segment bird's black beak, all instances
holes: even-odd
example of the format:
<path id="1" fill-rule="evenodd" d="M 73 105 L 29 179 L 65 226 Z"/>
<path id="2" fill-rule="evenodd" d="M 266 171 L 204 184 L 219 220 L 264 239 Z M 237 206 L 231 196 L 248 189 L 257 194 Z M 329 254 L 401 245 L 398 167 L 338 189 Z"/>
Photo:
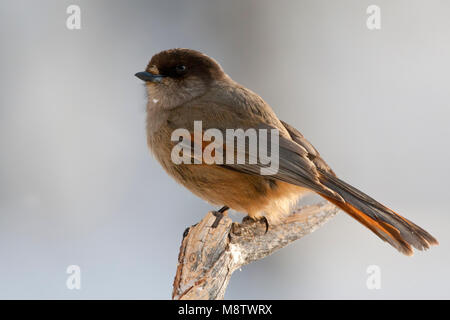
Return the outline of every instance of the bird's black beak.
<path id="1" fill-rule="evenodd" d="M 139 72 L 135 74 L 136 77 L 144 81 L 149 82 L 157 82 L 155 83 L 161 82 L 161 80 L 165 77 L 164 75 L 154 74 L 145 71 L 143 72 Z"/>

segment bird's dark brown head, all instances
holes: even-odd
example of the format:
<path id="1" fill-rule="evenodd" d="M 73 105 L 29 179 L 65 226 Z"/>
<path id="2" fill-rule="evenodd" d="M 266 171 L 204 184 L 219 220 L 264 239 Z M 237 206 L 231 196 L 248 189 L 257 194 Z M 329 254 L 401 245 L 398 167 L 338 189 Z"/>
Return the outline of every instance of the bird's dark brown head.
<path id="1" fill-rule="evenodd" d="M 136 73 L 136 77 L 146 82 L 149 98 L 151 95 L 153 101 L 159 101 L 167 103 L 171 106 L 182 103 L 205 93 L 214 82 L 227 79 L 228 77 L 217 62 L 203 53 L 189 49 L 169 49 L 154 55 L 143 72 Z"/>

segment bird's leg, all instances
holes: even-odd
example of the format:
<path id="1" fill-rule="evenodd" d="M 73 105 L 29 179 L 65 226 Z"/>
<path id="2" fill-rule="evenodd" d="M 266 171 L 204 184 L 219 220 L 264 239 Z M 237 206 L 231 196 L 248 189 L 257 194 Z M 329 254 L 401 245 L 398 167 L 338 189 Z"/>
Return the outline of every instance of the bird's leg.
<path id="1" fill-rule="evenodd" d="M 222 208 L 217 211 L 213 211 L 213 213 L 216 218 L 213 224 L 212 223 L 212 228 L 216 228 L 220 222 L 224 215 L 224 212 L 230 209 L 229 208 L 228 206 L 223 206 Z"/>

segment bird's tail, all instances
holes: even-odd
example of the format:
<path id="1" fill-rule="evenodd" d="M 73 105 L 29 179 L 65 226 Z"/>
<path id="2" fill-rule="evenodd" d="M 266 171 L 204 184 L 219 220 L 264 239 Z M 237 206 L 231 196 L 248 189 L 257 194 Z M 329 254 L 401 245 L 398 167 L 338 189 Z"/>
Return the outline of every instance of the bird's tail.
<path id="1" fill-rule="evenodd" d="M 332 174 L 326 172 L 322 172 L 320 181 L 326 186 L 340 195 L 344 201 L 340 201 L 323 195 L 322 196 L 340 208 L 372 231 L 379 237 L 390 244 L 402 253 L 406 255 L 412 255 L 413 253 L 411 246 L 419 250 L 423 250 L 427 249 L 432 245 L 437 245 L 438 241 L 425 230 L 381 204 L 357 189 L 341 180 Z"/>

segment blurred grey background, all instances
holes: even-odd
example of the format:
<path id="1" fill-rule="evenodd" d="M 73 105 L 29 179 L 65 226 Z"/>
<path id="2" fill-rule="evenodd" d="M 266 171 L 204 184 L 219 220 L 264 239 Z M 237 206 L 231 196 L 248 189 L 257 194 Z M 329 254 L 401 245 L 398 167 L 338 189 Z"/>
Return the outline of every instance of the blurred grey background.
<path id="1" fill-rule="evenodd" d="M 316 1 L 252 1 L 246 0 L 220 1 L 109 1 L 103 0 L 43 1 L 3 0 L 0 4 L 0 151 L 0 298 L 127 299 L 170 298 L 183 229 L 201 219 L 212 207 L 191 194 L 168 177 L 148 152 L 145 137 L 145 94 L 143 84 L 132 74 L 143 69 L 153 54 L 167 48 L 184 47 L 200 50 L 215 58 L 232 78 L 260 94 L 280 117 L 300 129 L 340 176 L 428 230 L 440 240 L 440 246 L 410 258 L 401 255 L 342 212 L 319 230 L 269 257 L 248 266 L 233 275 L 225 298 L 332 299 L 450 298 L 449 206 L 450 26 L 448 1 L 378 0 Z M 381 30 L 371 31 L 366 27 L 367 7 L 372 3 L 381 7 Z M 81 30 L 68 30 L 66 9 L 71 3 L 81 7 Z M 66 268 L 70 265 L 81 266 L 81 290 L 68 290 Z M 381 268 L 381 290 L 368 290 L 366 268 L 374 264 Z"/>

